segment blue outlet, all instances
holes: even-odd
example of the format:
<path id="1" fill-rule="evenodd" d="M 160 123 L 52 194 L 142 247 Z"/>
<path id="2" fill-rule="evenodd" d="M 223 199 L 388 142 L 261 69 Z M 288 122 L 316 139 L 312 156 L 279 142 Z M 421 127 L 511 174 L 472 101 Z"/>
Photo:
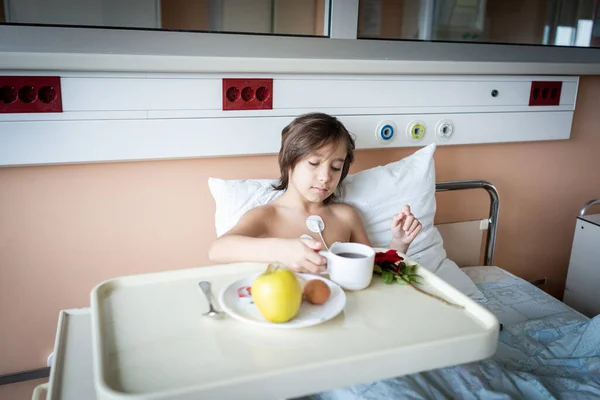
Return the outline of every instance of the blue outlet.
<path id="1" fill-rule="evenodd" d="M 397 130 L 396 125 L 393 120 L 384 120 L 378 124 L 374 133 L 378 142 L 382 144 L 388 144 L 392 143 L 395 138 Z"/>
<path id="2" fill-rule="evenodd" d="M 391 139 L 395 133 L 394 129 L 391 125 L 387 124 L 383 126 L 380 131 L 380 136 L 383 140 L 387 140 L 386 141 Z"/>

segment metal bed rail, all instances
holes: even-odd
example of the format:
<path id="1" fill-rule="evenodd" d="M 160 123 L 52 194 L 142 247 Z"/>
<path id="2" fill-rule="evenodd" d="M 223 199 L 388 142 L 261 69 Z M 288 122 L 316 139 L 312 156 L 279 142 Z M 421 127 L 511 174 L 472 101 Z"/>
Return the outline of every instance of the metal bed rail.
<path id="1" fill-rule="evenodd" d="M 490 210 L 488 220 L 489 224 L 487 232 L 484 260 L 484 265 L 489 266 L 493 265 L 494 254 L 496 239 L 499 211 L 499 197 L 498 192 L 495 186 L 489 182 L 484 180 L 462 180 L 460 181 L 454 181 L 440 182 L 436 183 L 436 192 L 440 192 L 460 190 L 478 189 L 482 189 L 486 190 L 490 197 Z"/>

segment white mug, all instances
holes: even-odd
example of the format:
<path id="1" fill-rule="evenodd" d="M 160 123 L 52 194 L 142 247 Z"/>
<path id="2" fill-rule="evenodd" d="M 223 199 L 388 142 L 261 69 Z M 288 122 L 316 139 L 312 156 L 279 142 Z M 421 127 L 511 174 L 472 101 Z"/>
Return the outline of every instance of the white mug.
<path id="1" fill-rule="evenodd" d="M 327 259 L 327 269 L 322 273 L 329 274 L 331 280 L 335 282 L 345 289 L 350 290 L 360 290 L 364 289 L 370 285 L 372 279 L 375 253 L 374 249 L 363 244 L 357 243 L 345 243 L 335 242 L 329 249 L 329 251 L 321 251 L 318 253 Z"/>

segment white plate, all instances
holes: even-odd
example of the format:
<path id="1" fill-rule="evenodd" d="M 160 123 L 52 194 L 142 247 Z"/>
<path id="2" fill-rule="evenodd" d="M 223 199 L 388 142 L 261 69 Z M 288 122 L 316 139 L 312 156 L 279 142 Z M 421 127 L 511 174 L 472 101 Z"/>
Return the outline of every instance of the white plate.
<path id="1" fill-rule="evenodd" d="M 257 307 L 254 303 L 250 303 L 239 300 L 237 293 L 238 288 L 246 286 L 251 286 L 255 278 L 261 274 L 257 273 L 247 277 L 237 280 L 226 286 L 221 291 L 219 297 L 219 302 L 222 310 L 235 319 L 248 323 L 269 328 L 278 328 L 289 329 L 307 327 L 323 323 L 337 316 L 344 309 L 346 302 L 346 296 L 342 288 L 334 282 L 316 275 L 306 274 L 300 273 L 299 276 L 306 280 L 319 279 L 327 283 L 331 291 L 330 297 L 324 304 L 318 305 L 311 304 L 303 300 L 298 314 L 291 320 L 285 323 L 273 323 L 266 320 L 260 313 Z"/>

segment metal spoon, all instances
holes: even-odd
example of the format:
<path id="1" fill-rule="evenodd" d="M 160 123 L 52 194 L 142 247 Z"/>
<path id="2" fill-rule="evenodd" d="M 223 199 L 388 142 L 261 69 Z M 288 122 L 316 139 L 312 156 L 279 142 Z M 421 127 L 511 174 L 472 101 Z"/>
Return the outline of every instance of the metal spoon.
<path id="1" fill-rule="evenodd" d="M 209 304 L 209 311 L 205 313 L 203 313 L 203 315 L 216 318 L 221 317 L 222 313 L 214 308 L 212 300 L 211 283 L 207 281 L 202 281 L 198 284 L 205 295 Z"/>

